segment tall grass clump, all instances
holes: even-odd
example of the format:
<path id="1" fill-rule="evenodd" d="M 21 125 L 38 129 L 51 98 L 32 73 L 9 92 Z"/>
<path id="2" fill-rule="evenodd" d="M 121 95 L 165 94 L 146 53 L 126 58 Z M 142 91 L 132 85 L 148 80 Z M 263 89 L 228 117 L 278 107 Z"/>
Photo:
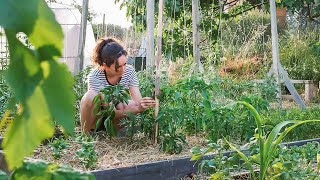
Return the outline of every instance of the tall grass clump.
<path id="1" fill-rule="evenodd" d="M 289 73 L 290 78 L 294 79 L 311 80 L 320 81 L 320 30 L 305 29 L 298 32 L 289 33 L 281 37 L 279 46 L 280 48 L 280 60 L 285 69 Z"/>

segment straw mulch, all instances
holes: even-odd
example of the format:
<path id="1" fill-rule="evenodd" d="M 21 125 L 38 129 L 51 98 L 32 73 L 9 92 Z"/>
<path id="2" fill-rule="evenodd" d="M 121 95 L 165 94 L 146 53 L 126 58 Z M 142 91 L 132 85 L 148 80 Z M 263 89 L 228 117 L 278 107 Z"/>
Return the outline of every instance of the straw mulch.
<path id="1" fill-rule="evenodd" d="M 206 140 L 200 137 L 191 136 L 186 138 L 188 145 L 183 145 L 183 151 L 179 154 L 170 154 L 159 151 L 160 145 L 156 145 L 149 139 L 143 136 L 143 134 L 137 134 L 133 137 L 132 141 L 128 138 L 113 138 L 111 139 L 100 133 L 100 134 L 95 136 L 94 140 L 94 144 L 96 152 L 98 157 L 96 169 L 105 169 L 112 168 L 129 167 L 134 166 L 138 164 L 164 160 L 172 160 L 180 158 L 188 157 L 192 156 L 190 149 L 195 146 L 199 146 L 203 147 L 207 144 Z M 67 140 L 69 147 L 65 149 L 60 159 L 56 160 L 52 157 L 53 149 L 48 142 L 48 145 L 43 145 L 36 149 L 32 158 L 39 159 L 43 159 L 51 162 L 55 162 L 59 164 L 64 164 L 72 166 L 74 168 L 82 170 L 90 170 L 81 165 L 80 161 L 76 155 L 76 151 L 81 148 L 81 145 L 76 142 L 73 138 L 68 138 Z"/>

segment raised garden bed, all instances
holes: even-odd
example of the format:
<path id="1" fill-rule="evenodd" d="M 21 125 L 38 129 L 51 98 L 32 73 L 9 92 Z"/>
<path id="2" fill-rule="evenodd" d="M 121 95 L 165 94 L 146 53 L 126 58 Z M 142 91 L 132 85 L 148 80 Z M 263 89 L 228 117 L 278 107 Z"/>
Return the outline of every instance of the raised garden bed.
<path id="1" fill-rule="evenodd" d="M 191 157 L 187 157 L 183 158 L 179 158 L 171 160 L 165 160 L 139 164 L 132 166 L 127 167 L 113 168 L 102 170 L 97 170 L 89 171 L 95 175 L 96 179 L 100 180 L 106 180 L 110 179 L 111 180 L 115 179 L 120 180 L 129 180 L 134 179 L 145 180 L 154 179 L 152 180 L 160 179 L 165 179 L 169 180 L 174 179 L 187 179 L 192 178 L 193 175 L 197 173 L 198 169 L 198 165 L 200 161 L 196 162 L 197 161 L 190 161 Z M 311 139 L 299 141 L 290 142 L 281 144 L 288 147 L 295 146 L 301 146 L 306 144 L 310 142 L 320 142 L 320 138 L 314 138 L 316 139 Z M 216 154 L 206 155 L 202 159 L 212 159 Z M 239 172 L 233 177 L 236 179 L 243 177 L 243 173 Z M 224 156 L 228 156 L 235 151 L 227 151 L 223 153 Z M 248 154 L 248 150 L 243 150 L 242 153 Z M 0 141 L 2 141 L 2 137 L 0 137 Z"/>
<path id="2" fill-rule="evenodd" d="M 145 180 L 154 179 L 152 180 L 161 179 L 161 180 L 165 179 L 169 180 L 174 179 L 180 179 L 187 178 L 198 171 L 198 162 L 190 161 L 191 157 L 183 158 L 172 160 L 152 162 L 150 163 L 145 163 L 134 166 L 129 167 L 115 168 L 103 170 L 97 170 L 91 171 L 95 176 L 98 180 L 102 179 L 107 180 L 111 180 L 115 179 L 120 180 L 129 180 L 134 179 Z M 320 137 L 315 139 L 311 139 L 299 141 L 284 143 L 281 145 L 286 145 L 287 147 L 296 146 L 301 146 L 309 142 L 313 142 L 315 141 L 320 142 Z M 210 159 L 216 155 L 214 154 L 212 155 L 208 155 L 203 158 Z M 235 151 L 228 151 L 223 154 L 227 156 Z M 248 153 L 248 150 L 243 150 L 244 154 Z"/>

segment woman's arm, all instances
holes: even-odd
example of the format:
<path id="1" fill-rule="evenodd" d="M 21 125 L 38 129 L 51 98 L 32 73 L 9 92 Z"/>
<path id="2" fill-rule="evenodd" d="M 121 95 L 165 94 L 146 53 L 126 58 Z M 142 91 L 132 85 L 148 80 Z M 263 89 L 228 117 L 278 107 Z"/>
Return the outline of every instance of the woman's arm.
<path id="1" fill-rule="evenodd" d="M 142 99 L 142 98 L 139 87 L 134 86 L 130 86 L 132 87 L 129 87 L 129 90 L 131 98 L 135 103 L 139 106 Z"/>

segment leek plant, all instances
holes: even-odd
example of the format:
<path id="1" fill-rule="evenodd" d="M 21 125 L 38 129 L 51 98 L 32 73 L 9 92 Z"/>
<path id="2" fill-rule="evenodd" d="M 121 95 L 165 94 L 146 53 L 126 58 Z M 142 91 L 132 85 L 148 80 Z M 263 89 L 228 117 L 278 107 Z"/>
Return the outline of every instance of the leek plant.
<path id="1" fill-rule="evenodd" d="M 253 115 L 254 116 L 258 131 L 257 138 L 259 145 L 260 152 L 253 156 L 258 156 L 259 158 L 258 163 L 260 171 L 259 178 L 260 180 L 264 180 L 266 178 L 266 174 L 267 170 L 270 165 L 271 161 L 278 146 L 287 134 L 296 127 L 302 124 L 313 122 L 320 122 L 320 120 L 315 120 L 293 121 L 284 121 L 276 125 L 268 135 L 265 134 L 262 129 L 264 122 L 261 117 L 257 111 L 253 106 L 248 103 L 243 101 L 239 101 L 238 104 L 241 104 L 249 108 Z M 226 140 L 230 147 L 238 153 L 247 165 L 254 179 L 257 179 L 253 169 L 253 164 L 246 155 L 239 150 Z M 284 131 L 280 132 L 283 127 L 286 127 Z M 286 126 L 290 124 L 293 124 L 287 128 Z"/>

